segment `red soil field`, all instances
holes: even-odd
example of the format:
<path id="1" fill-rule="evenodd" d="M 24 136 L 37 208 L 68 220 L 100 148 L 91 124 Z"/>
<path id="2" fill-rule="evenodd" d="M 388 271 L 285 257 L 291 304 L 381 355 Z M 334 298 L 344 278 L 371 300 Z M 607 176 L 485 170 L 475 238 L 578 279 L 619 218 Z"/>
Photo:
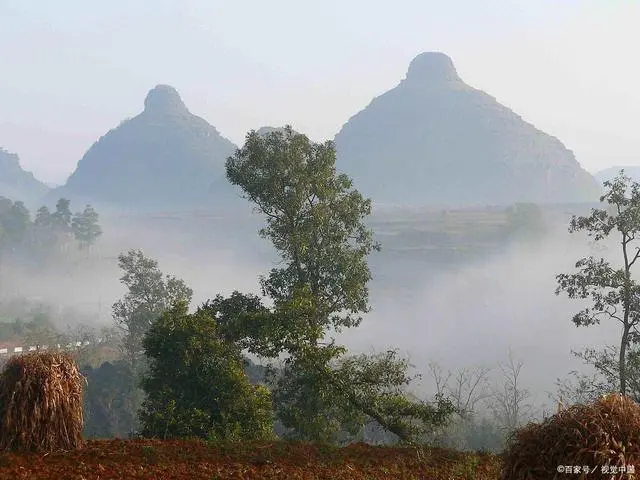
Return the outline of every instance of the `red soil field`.
<path id="1" fill-rule="evenodd" d="M 163 480 L 284 479 L 362 480 L 403 479 L 445 480 L 456 479 L 494 480 L 498 478 L 501 465 L 500 457 L 490 454 L 463 453 L 441 449 L 386 447 L 357 444 L 342 448 L 290 442 L 214 444 L 193 440 L 168 441 L 156 440 L 113 440 L 89 440 L 81 450 L 46 454 L 30 454 L 5 453 L 0 455 L 0 479 L 63 480 L 106 480 L 145 479 Z"/>

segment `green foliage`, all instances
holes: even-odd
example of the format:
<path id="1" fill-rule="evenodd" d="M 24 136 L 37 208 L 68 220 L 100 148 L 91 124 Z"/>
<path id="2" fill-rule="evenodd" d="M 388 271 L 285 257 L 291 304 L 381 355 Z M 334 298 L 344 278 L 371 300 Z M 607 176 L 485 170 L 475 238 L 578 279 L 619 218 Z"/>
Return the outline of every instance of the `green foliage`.
<path id="1" fill-rule="evenodd" d="M 145 353 L 150 360 L 149 371 L 142 384 L 147 396 L 140 414 L 144 436 L 170 438 L 194 436 L 202 438 L 234 440 L 271 438 L 272 434 L 272 410 L 270 394 L 264 387 L 251 385 L 245 372 L 243 360 L 235 344 L 224 339 L 219 330 L 216 320 L 204 311 L 188 314 L 186 302 L 179 302 L 154 322 L 144 339 Z"/>
<path id="2" fill-rule="evenodd" d="M 144 393 L 139 387 L 142 376 L 145 372 L 147 359 L 144 355 L 143 338 L 153 323 L 168 309 L 173 305 L 181 301 L 190 301 L 193 292 L 183 281 L 172 276 L 164 276 L 158 267 L 157 261 L 147 257 L 139 250 L 131 250 L 118 256 L 118 264 L 123 273 L 120 280 L 128 290 L 121 299 L 114 303 L 112 308 L 115 325 L 122 333 L 121 350 L 132 373 L 129 379 L 129 389 L 134 412 L 138 411 L 144 400 Z"/>
<path id="3" fill-rule="evenodd" d="M 113 316 L 116 324 L 124 333 L 122 349 L 134 372 L 137 372 L 138 360 L 142 351 L 142 340 L 153 322 L 165 311 L 175 303 L 183 300 L 189 302 L 192 296 L 193 292 L 182 280 L 172 276 L 164 276 L 158 267 L 157 261 L 147 257 L 139 250 L 131 250 L 126 253 L 120 254 L 118 258 L 118 264 L 123 273 L 120 280 L 128 289 L 123 298 L 113 304 Z"/>
<path id="4" fill-rule="evenodd" d="M 208 438 L 210 430 L 211 418 L 207 412 L 196 408 L 183 408 L 178 409 L 176 401 L 173 399 L 166 402 L 147 400 L 144 406 L 145 411 L 141 416 L 143 424 L 143 435 L 149 437 L 158 437 L 163 439 L 172 438 Z"/>
<path id="5" fill-rule="evenodd" d="M 68 199 L 60 198 L 56 204 L 56 210 L 51 216 L 51 223 L 58 231 L 66 233 L 70 231 L 71 229 L 72 214 L 70 208 L 70 202 Z"/>
<path id="6" fill-rule="evenodd" d="M 434 405 L 411 397 L 406 389 L 419 375 L 412 377 L 407 374 L 409 365 L 406 359 L 398 358 L 396 350 L 390 350 L 376 355 L 362 354 L 341 359 L 332 379 L 335 388 L 344 398 L 351 409 L 361 412 L 390 432 L 398 436 L 402 441 L 410 442 L 436 428 L 446 424 L 455 410 L 453 403 L 443 396 L 437 394 Z"/>
<path id="7" fill-rule="evenodd" d="M 75 214 L 72 220 L 71 225 L 75 239 L 79 242 L 80 249 L 89 247 L 95 243 L 98 237 L 102 234 L 102 230 L 98 222 L 99 220 L 99 214 L 88 204 L 83 211 Z"/>
<path id="8" fill-rule="evenodd" d="M 4 197 L 0 197 L 0 249 L 10 249 L 14 250 L 18 247 L 23 246 L 27 243 L 30 224 L 30 216 L 29 212 L 22 202 L 18 201 L 14 202 Z"/>
<path id="9" fill-rule="evenodd" d="M 77 214 L 73 223 L 70 208 L 70 201 L 62 198 L 57 202 L 55 212 L 51 213 L 45 205 L 37 210 L 35 218 L 31 221 L 31 214 L 21 201 L 15 202 L 0 196 L 0 254 L 7 251 L 25 253 L 40 260 L 47 258 L 54 251 L 62 252 L 69 244 L 72 232 L 81 247 L 94 243 L 101 233 L 101 228 L 98 224 L 98 213 L 88 205 L 83 214 Z"/>
<path id="10" fill-rule="evenodd" d="M 431 424 L 443 421 L 448 415 L 447 405 L 441 404 L 434 408 L 421 402 L 410 400 L 400 390 L 401 383 L 411 381 L 406 375 L 406 363 L 398 362 L 394 355 L 372 358 L 362 357 L 343 359 L 346 348 L 322 342 L 330 332 L 358 326 L 363 313 L 369 312 L 367 284 L 371 275 L 366 259 L 371 252 L 380 249 L 363 220 L 371 213 L 371 202 L 354 189 L 350 178 L 335 171 L 336 152 L 332 142 L 317 144 L 287 126 L 284 130 L 261 135 L 253 131 L 247 135 L 245 144 L 226 163 L 227 177 L 231 183 L 240 187 L 246 196 L 266 218 L 266 227 L 260 230 L 260 235 L 270 240 L 282 258 L 282 267 L 272 269 L 267 277 L 261 277 L 262 293 L 273 300 L 275 308 L 269 313 L 253 308 L 253 314 L 236 315 L 232 338 L 248 338 L 243 346 L 260 355 L 275 357 L 282 353 L 288 354 L 283 371 L 270 379 L 277 415 L 292 437 L 333 443 L 343 434 L 355 434 L 369 418 L 374 420 L 406 441 L 410 441 L 419 430 L 418 423 Z"/>
<path id="11" fill-rule="evenodd" d="M 314 144 L 304 135 L 294 133 L 289 126 L 284 132 L 276 131 L 262 136 L 253 131 L 248 134 L 244 145 L 226 164 L 227 176 L 231 183 L 242 188 L 246 196 L 266 217 L 267 225 L 259 233 L 271 241 L 285 263 L 284 267 L 272 269 L 267 277 L 260 279 L 264 294 L 274 299 L 276 308 L 295 300 L 299 292 L 308 288 L 313 308 L 297 320 L 305 326 L 308 341 L 316 342 L 329 326 L 337 329 L 359 325 L 361 313 L 368 311 L 368 291 L 366 285 L 371 276 L 365 257 L 378 246 L 372 240 L 372 232 L 365 227 L 363 219 L 371 213 L 371 204 L 353 186 L 347 175 L 336 173 L 335 165 L 336 155 L 333 143 Z"/>
<path id="12" fill-rule="evenodd" d="M 566 292 L 570 298 L 585 299 L 591 300 L 591 305 L 574 315 L 573 322 L 578 326 L 587 326 L 600 323 L 601 319 L 606 318 L 619 322 L 622 327 L 618 363 L 619 391 L 625 395 L 627 388 L 627 351 L 630 345 L 640 340 L 637 329 L 640 319 L 640 285 L 631 277 L 631 269 L 640 256 L 640 247 L 636 246 L 635 240 L 640 231 L 640 185 L 624 175 L 623 169 L 615 179 L 604 183 L 606 191 L 600 200 L 607 203 L 606 208 L 593 209 L 589 216 L 572 218 L 569 232 L 584 231 L 596 242 L 600 242 L 613 233 L 617 235 L 620 242 L 620 266 L 616 267 L 603 258 L 597 259 L 592 256 L 578 260 L 576 264 L 577 273 L 556 275 L 558 286 L 555 293 Z M 602 370 L 601 364 L 597 362 L 594 366 Z"/>
<path id="13" fill-rule="evenodd" d="M 30 214 L 22 201 L 15 201 L 11 207 L 4 224 L 11 244 L 14 245 L 19 245 L 24 243 L 28 240 L 28 236 L 30 224 Z"/>
<path id="14" fill-rule="evenodd" d="M 226 342 L 236 345 L 239 351 L 247 349 L 253 353 L 264 353 L 272 352 L 276 355 L 280 352 L 273 348 L 269 348 L 269 342 L 276 334 L 269 329 L 277 326 L 269 309 L 263 305 L 259 297 L 251 294 L 243 294 L 235 290 L 228 298 L 218 295 L 212 300 L 208 300 L 197 309 L 197 313 L 205 313 L 215 319 L 219 334 Z"/>
<path id="15" fill-rule="evenodd" d="M 570 377 L 556 382 L 558 388 L 556 398 L 558 400 L 572 404 L 578 403 L 583 404 L 598 400 L 603 395 L 615 392 L 619 389 L 619 348 L 609 345 L 602 349 L 587 348 L 582 352 L 571 351 L 573 355 L 581 360 L 586 364 L 595 368 L 595 374 L 591 375 L 574 371 L 569 373 Z M 626 372 L 627 394 L 637 402 L 640 402 L 640 349 L 637 343 L 631 343 L 626 352 Z"/>
<path id="16" fill-rule="evenodd" d="M 51 214 L 49 210 L 46 206 L 43 206 L 37 211 L 33 226 L 34 233 L 33 237 L 34 245 L 39 252 L 46 252 L 51 250 L 57 244 L 57 237 L 55 233 L 54 226 Z"/>
<path id="17" fill-rule="evenodd" d="M 285 360 L 284 368 L 276 376 L 274 371 L 269 371 L 268 380 L 273 387 L 273 398 L 278 418 L 287 430 L 287 438 L 328 443 L 337 441 L 343 431 L 354 434 L 366 420 L 362 413 L 350 417 L 348 412 L 344 410 L 345 402 L 338 395 L 330 382 L 333 373 L 330 363 L 334 357 L 345 352 L 343 347 L 323 347 L 321 348 L 307 348 L 295 356 Z"/>
<path id="18" fill-rule="evenodd" d="M 131 387 L 131 370 L 127 363 L 122 361 L 104 362 L 98 369 L 85 365 L 82 369 L 82 374 L 88 379 L 84 397 L 84 413 L 85 419 L 83 435 L 89 438 L 111 438 L 115 437 L 124 438 L 136 427 L 135 408 L 132 402 Z"/>
<path id="19" fill-rule="evenodd" d="M 435 428 L 445 425 L 456 409 L 448 399 L 438 395 L 434 403 L 427 403 L 412 396 L 406 389 L 417 376 L 412 377 L 407 374 L 408 362 L 397 357 L 397 352 L 393 350 L 373 355 L 342 356 L 346 353 L 344 347 L 328 346 L 309 350 L 285 362 L 285 367 L 278 379 L 274 395 L 279 417 L 286 427 L 293 429 L 289 436 L 299 439 L 326 442 L 337 442 L 347 434 L 352 437 L 358 434 L 364 424 L 373 422 L 394 435 L 402 442 L 414 442 Z"/>

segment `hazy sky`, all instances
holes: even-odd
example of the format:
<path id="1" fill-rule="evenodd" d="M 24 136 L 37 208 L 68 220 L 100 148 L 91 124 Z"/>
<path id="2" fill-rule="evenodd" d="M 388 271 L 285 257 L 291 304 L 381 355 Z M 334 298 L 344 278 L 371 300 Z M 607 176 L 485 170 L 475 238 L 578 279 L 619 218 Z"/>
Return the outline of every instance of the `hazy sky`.
<path id="1" fill-rule="evenodd" d="M 374 97 L 395 86 L 405 75 L 409 62 L 422 51 L 442 51 L 452 57 L 461 77 L 471 85 L 486 91 L 539 128 L 560 138 L 576 155 L 585 168 L 592 171 L 613 165 L 640 163 L 640 137 L 636 131 L 640 114 L 640 64 L 637 60 L 640 43 L 640 0 L 511 0 L 383 1 L 371 0 L 262 0 L 175 0 L 111 0 L 104 2 L 73 0 L 0 0 L 0 146 L 19 154 L 23 166 L 44 181 L 63 182 L 92 143 L 122 120 L 140 113 L 146 92 L 160 82 L 175 86 L 192 112 L 206 118 L 225 136 L 240 144 L 249 128 L 289 123 L 315 140 L 332 139 L 346 121 Z"/>

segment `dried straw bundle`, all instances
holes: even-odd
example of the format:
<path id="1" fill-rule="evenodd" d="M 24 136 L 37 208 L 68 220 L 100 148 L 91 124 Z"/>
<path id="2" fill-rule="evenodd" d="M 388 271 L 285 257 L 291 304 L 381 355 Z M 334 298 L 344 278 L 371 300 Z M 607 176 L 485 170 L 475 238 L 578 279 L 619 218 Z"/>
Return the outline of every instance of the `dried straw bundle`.
<path id="1" fill-rule="evenodd" d="M 507 449 L 504 454 L 504 466 L 500 480 L 539 479 L 547 480 L 571 476 L 578 478 L 608 479 L 619 478 L 634 478 L 635 475 L 603 473 L 601 468 L 606 465 L 610 466 L 633 465 L 640 470 L 640 406 L 630 398 L 619 394 L 608 395 L 589 405 L 575 405 L 561 409 L 557 413 L 540 424 L 530 424 L 514 432 L 509 440 Z M 558 472 L 558 466 L 587 466 L 597 469 L 593 473 L 578 475 Z"/>
<path id="2" fill-rule="evenodd" d="M 69 354 L 62 352 L 35 352 L 12 357 L 7 363 L 0 377 L 0 450 L 13 450 L 47 452 L 80 448 L 82 443 L 83 413 L 83 389 L 86 379 L 81 375 L 75 362 Z"/>

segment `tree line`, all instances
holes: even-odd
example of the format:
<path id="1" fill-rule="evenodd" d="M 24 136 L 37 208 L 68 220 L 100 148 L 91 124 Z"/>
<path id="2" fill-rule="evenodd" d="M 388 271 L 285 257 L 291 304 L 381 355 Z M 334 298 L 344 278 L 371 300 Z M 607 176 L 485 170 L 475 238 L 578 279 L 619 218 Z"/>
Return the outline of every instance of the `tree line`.
<path id="1" fill-rule="evenodd" d="M 82 211 L 72 213 L 70 201 L 61 197 L 56 204 L 55 211 L 51 211 L 47 206 L 40 207 L 33 216 L 21 200 L 13 201 L 4 197 L 0 197 L 0 256 L 20 253 L 41 256 L 53 253 L 59 253 L 63 252 L 75 243 L 79 249 L 89 249 L 102 234 L 102 229 L 99 224 L 99 213 L 90 205 L 86 205 Z"/>

